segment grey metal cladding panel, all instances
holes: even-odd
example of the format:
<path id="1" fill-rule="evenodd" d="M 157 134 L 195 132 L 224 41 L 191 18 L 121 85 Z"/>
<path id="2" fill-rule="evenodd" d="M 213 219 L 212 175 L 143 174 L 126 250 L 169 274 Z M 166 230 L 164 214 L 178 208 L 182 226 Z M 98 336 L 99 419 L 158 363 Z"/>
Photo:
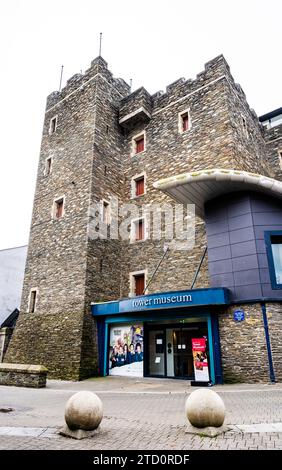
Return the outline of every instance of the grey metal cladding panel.
<path id="1" fill-rule="evenodd" d="M 255 197 L 251 199 L 251 206 L 252 212 L 278 212 L 282 210 L 281 207 L 281 201 L 273 199 L 260 199 Z"/>
<path id="2" fill-rule="evenodd" d="M 249 198 L 244 198 L 244 200 L 239 202 L 235 204 L 230 204 L 227 209 L 228 213 L 228 217 L 234 217 L 242 215 L 251 212 L 251 206 Z"/>
<path id="3" fill-rule="evenodd" d="M 225 273 L 232 272 L 232 263 L 231 259 L 226 259 L 226 260 L 211 262 L 208 263 L 209 271 L 210 275 Z"/>
<path id="4" fill-rule="evenodd" d="M 210 279 L 211 287 L 227 287 L 233 289 L 234 289 L 234 278 L 233 273 L 223 273 L 219 274 L 210 276 Z"/>
<path id="5" fill-rule="evenodd" d="M 252 269 L 250 270 L 243 270 L 236 272 L 234 272 L 234 278 L 235 286 L 245 286 L 255 284 L 259 284 L 260 280 L 259 269 Z"/>
<path id="6" fill-rule="evenodd" d="M 261 283 L 263 284 L 267 284 L 271 285 L 271 284 L 270 278 L 269 271 L 268 267 L 264 268 L 260 268 L 259 273 L 260 271 L 260 275 Z"/>
<path id="7" fill-rule="evenodd" d="M 257 239 L 256 241 L 257 253 L 265 254 L 266 253 L 266 249 L 265 240 L 264 238 L 262 239 Z"/>
<path id="8" fill-rule="evenodd" d="M 242 242 L 240 243 L 232 244 L 231 247 L 232 258 L 238 257 L 241 256 L 246 256 L 251 254 L 255 254 L 257 249 L 256 248 L 256 244 L 255 240 L 251 240 L 251 241 Z"/>
<path id="9" fill-rule="evenodd" d="M 209 249 L 212 248 L 218 247 L 231 244 L 230 243 L 229 236 L 229 232 L 224 232 L 224 233 L 213 235 L 209 235 L 208 238 L 208 245 Z"/>
<path id="10" fill-rule="evenodd" d="M 246 227 L 248 228 L 244 228 L 237 230 L 230 231 L 230 240 L 231 244 L 237 243 L 245 241 L 252 240 L 255 238 L 254 230 L 253 227 Z"/>
<path id="11" fill-rule="evenodd" d="M 253 213 L 253 217 L 254 225 L 256 226 L 260 225 L 258 226 L 264 225 L 262 226 L 269 225 L 281 225 L 282 228 L 282 212 L 255 212 L 257 213 Z"/>
<path id="12" fill-rule="evenodd" d="M 251 212 L 246 214 L 242 215 L 230 218 L 229 218 L 228 222 L 230 231 L 253 226 L 253 221 Z"/>
<path id="13" fill-rule="evenodd" d="M 282 224 L 278 225 L 273 225 L 269 226 L 269 225 L 260 226 L 256 226 L 254 227 L 255 235 L 256 239 L 264 239 L 265 230 L 266 231 L 278 231 L 282 230 Z"/>
<path id="14" fill-rule="evenodd" d="M 219 247 L 211 248 L 208 249 L 208 261 L 210 262 L 222 260 L 226 259 L 231 258 L 231 249 L 229 245 Z"/>
<path id="15" fill-rule="evenodd" d="M 213 208 L 209 207 L 205 209 L 205 221 L 207 225 L 208 225 L 215 222 L 222 221 L 226 220 L 228 216 L 227 215 L 227 209 L 228 208 L 219 206 L 220 207 L 215 207 Z"/>
<path id="16" fill-rule="evenodd" d="M 272 289 L 270 284 L 262 284 L 262 293 L 264 297 L 269 297 L 281 300 L 282 302 L 282 289 Z M 281 313 L 282 315 L 282 310 Z"/>
<path id="17" fill-rule="evenodd" d="M 211 235 L 219 234 L 221 233 L 228 232 L 228 225 L 227 218 L 226 220 L 222 220 L 212 223 L 206 225 L 206 231 L 208 236 Z"/>
<path id="18" fill-rule="evenodd" d="M 257 258 L 258 256 L 258 260 L 259 268 L 268 268 L 268 261 L 266 253 L 258 253 Z"/>
<path id="19" fill-rule="evenodd" d="M 260 284 L 255 284 L 243 286 L 239 286 L 235 287 L 235 292 L 233 296 L 232 300 L 240 301 L 256 299 L 260 299 L 262 297 L 262 293 L 261 284 L 259 283 Z"/>
<path id="20" fill-rule="evenodd" d="M 235 272 L 242 271 L 250 269 L 255 269 L 259 267 L 258 263 L 258 259 L 256 254 L 252 254 L 254 255 L 248 255 L 240 257 L 237 257 L 232 259 L 232 263 L 233 271 Z"/>

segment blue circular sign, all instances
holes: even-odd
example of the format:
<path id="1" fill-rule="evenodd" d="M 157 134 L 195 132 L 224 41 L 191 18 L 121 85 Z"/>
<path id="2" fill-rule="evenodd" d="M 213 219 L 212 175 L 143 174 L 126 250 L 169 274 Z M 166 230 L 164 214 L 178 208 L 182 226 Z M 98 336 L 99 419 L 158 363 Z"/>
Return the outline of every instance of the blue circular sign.
<path id="1" fill-rule="evenodd" d="M 245 319 L 245 315 L 243 310 L 235 310 L 233 313 L 233 317 L 234 321 L 235 321 L 239 322 L 244 320 Z"/>

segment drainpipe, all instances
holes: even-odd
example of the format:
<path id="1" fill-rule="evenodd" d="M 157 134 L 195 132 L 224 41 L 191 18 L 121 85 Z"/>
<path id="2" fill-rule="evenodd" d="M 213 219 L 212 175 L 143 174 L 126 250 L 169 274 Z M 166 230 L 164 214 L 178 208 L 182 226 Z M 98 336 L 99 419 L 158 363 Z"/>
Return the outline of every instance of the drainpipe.
<path id="1" fill-rule="evenodd" d="M 269 368 L 269 372 L 271 384 L 276 382 L 275 377 L 274 369 L 273 365 L 271 347 L 269 333 L 268 325 L 268 321 L 266 311 L 266 307 L 264 302 L 262 302 L 261 305 L 264 326 L 265 336 L 267 349 Z"/>

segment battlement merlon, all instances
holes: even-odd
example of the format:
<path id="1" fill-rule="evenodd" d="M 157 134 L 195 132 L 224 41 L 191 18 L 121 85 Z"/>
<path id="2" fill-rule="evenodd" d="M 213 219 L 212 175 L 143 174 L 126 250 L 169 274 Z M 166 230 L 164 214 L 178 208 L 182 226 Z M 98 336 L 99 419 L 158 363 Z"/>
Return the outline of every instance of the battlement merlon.
<path id="1" fill-rule="evenodd" d="M 225 77 L 234 83 L 234 88 L 238 93 L 243 93 L 235 83 L 233 78 L 230 72 L 230 68 L 222 54 L 205 64 L 204 70 L 198 74 L 194 80 L 190 79 L 187 80 L 182 77 L 176 80 L 167 86 L 165 92 L 159 91 L 151 96 L 143 86 L 121 100 L 119 110 L 119 121 L 122 126 L 128 129 L 134 124 L 138 117 L 142 120 L 150 119 L 153 110 L 167 106 L 172 102 L 190 93 L 193 93 L 204 86 Z"/>
<path id="2" fill-rule="evenodd" d="M 69 95 L 76 91 L 83 88 L 88 82 L 92 80 L 98 75 L 102 76 L 106 81 L 116 89 L 122 99 L 124 97 L 130 94 L 130 85 L 125 82 L 122 78 L 115 78 L 108 68 L 107 62 L 100 56 L 98 56 L 91 62 L 91 66 L 86 70 L 84 74 L 79 73 L 72 76 L 67 82 L 60 92 L 56 90 L 47 96 L 46 107 L 46 111 L 47 111 L 59 102 L 64 99 Z"/>

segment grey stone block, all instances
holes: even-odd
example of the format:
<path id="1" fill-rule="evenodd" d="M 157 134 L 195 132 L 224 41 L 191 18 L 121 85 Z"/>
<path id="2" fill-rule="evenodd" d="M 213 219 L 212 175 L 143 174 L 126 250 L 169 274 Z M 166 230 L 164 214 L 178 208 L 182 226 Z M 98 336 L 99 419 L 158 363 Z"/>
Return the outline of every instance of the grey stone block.
<path id="1" fill-rule="evenodd" d="M 100 433 L 100 428 L 94 429 L 96 430 L 89 431 L 81 430 L 83 429 L 71 430 L 66 424 L 61 430 L 60 428 L 59 434 L 63 436 L 68 437 L 79 440 L 87 438 L 91 438 Z"/>

